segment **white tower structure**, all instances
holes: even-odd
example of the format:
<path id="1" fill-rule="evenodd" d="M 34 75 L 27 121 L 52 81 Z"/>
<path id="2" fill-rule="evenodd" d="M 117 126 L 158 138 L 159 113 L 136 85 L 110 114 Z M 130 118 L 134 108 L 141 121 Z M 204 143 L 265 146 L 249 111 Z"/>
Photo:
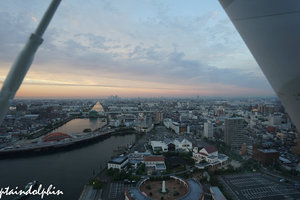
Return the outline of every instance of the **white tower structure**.
<path id="1" fill-rule="evenodd" d="M 166 191 L 165 180 L 163 180 L 162 183 L 162 193 L 166 193 Z"/>

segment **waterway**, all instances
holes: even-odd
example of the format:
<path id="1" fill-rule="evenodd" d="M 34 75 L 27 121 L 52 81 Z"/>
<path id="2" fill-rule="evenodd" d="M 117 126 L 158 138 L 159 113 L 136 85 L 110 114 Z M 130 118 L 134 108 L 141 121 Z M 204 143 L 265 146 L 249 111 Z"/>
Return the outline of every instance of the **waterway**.
<path id="1" fill-rule="evenodd" d="M 64 192 L 64 195 L 59 197 L 55 196 L 44 197 L 44 199 L 71 200 L 78 200 L 84 185 L 88 182 L 89 178 L 92 177 L 94 172 L 96 173 L 105 167 L 107 162 L 113 156 L 114 150 L 121 146 L 129 145 L 136 141 L 136 134 L 132 133 L 120 136 L 112 136 L 108 138 L 87 146 L 83 146 L 76 149 L 66 150 L 54 153 L 20 158 L 0 159 L 0 188 L 9 186 L 13 188 L 17 187 L 22 188 L 29 182 L 33 180 L 39 180 L 46 188 L 51 184 Z M 92 122 L 87 119 L 75 119 L 65 125 L 57 130 L 63 132 L 70 134 L 74 132 L 81 131 L 85 128 L 93 128 L 91 127 L 86 127 L 85 123 L 92 123 L 97 128 L 98 121 Z M 4 199 L 11 200 L 13 197 L 2 196 L 1 200 Z M 84 126 L 77 126 L 72 123 L 76 124 L 79 122 L 84 124 Z M 33 198 L 28 198 L 29 200 L 34 199 L 40 199 L 40 197 Z"/>
<path id="2" fill-rule="evenodd" d="M 89 128 L 93 130 L 100 128 L 105 125 L 105 122 L 101 121 L 105 118 L 87 118 L 81 119 L 74 119 L 70 121 L 58 128 L 53 130 L 52 132 L 61 132 L 66 133 L 71 135 L 74 134 L 78 133 L 82 133 L 84 129 Z"/>

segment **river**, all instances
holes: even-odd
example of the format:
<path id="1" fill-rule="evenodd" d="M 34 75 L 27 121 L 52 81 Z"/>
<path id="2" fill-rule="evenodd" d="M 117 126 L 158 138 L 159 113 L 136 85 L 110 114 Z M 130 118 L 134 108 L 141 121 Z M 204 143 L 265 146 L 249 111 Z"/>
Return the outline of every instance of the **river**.
<path id="1" fill-rule="evenodd" d="M 87 118 L 81 119 L 81 118 L 79 119 L 74 119 L 70 121 L 58 128 L 53 130 L 52 132 L 59 132 L 71 134 L 82 133 L 84 129 L 89 128 L 93 130 L 100 128 L 105 125 L 105 122 L 101 121 L 105 118 Z"/>
<path id="2" fill-rule="evenodd" d="M 64 196 L 57 197 L 51 196 L 43 198 L 46 199 L 77 200 L 79 197 L 84 186 L 93 175 L 93 171 L 97 172 L 102 168 L 106 167 L 106 162 L 110 159 L 113 154 L 113 150 L 114 150 L 121 146 L 132 144 L 136 139 L 136 134 L 133 133 L 120 136 L 111 136 L 111 137 L 92 144 L 75 149 L 65 150 L 53 153 L 28 157 L 3 159 L 0 160 L 0 187 L 2 188 L 8 186 L 11 188 L 17 187 L 22 188 L 29 182 L 33 180 L 39 180 L 46 188 L 51 184 L 64 192 Z M 10 200 L 13 197 L 2 196 L 1 200 L 6 199 Z M 81 130 L 85 128 L 94 128 L 85 126 L 83 127 L 79 127 Z M 66 133 L 72 133 L 72 129 L 71 131 L 63 131 Z M 40 197 L 30 198 L 31 199 L 40 199 Z M 63 130 L 67 130 L 66 126 Z"/>

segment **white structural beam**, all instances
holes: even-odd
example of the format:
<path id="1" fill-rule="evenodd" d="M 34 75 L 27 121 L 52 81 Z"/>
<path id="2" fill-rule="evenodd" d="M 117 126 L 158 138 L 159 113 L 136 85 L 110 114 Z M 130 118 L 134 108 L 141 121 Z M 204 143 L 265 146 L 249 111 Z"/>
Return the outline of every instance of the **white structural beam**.
<path id="1" fill-rule="evenodd" d="M 299 131 L 300 127 L 300 0 L 219 0 L 226 12 L 248 47 L 268 80 L 284 106 Z"/>

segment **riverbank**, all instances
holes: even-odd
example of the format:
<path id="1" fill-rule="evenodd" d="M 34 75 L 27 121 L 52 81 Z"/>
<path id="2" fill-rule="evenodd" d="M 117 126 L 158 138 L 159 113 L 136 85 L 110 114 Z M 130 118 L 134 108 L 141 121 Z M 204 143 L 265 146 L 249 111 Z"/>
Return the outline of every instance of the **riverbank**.
<path id="1" fill-rule="evenodd" d="M 72 120 L 77 118 L 73 116 L 71 116 L 66 119 L 52 125 L 49 125 L 45 127 L 38 131 L 31 134 L 26 138 L 30 139 L 35 139 L 47 134 L 60 127 Z"/>
<path id="2" fill-rule="evenodd" d="M 79 195 L 79 200 L 95 200 L 102 199 L 103 196 L 107 196 L 107 191 L 110 186 L 111 183 L 114 183 L 112 177 L 107 175 L 107 162 L 103 164 L 105 165 L 101 166 L 99 171 L 91 177 L 89 183 L 84 186 L 80 196 Z M 133 132 L 137 133 L 137 137 L 134 142 L 136 144 L 145 142 L 146 134 L 138 134 L 138 132 L 134 129 L 130 129 L 131 134 Z M 91 180 L 97 180 L 101 181 L 104 185 L 104 186 L 98 189 L 96 189 L 90 184 Z M 128 132 L 121 129 L 120 130 L 115 132 L 114 135 L 123 135 L 127 133 L 129 133 Z M 117 150 L 118 149 L 113 149 L 113 151 Z M 106 194 L 103 194 L 103 190 L 104 192 Z M 122 183 L 119 184 L 123 184 L 123 181 Z M 98 195 L 101 194 L 102 196 Z M 93 195 L 88 195 L 91 194 Z"/>
<path id="3" fill-rule="evenodd" d="M 61 127 L 65 125 L 69 122 L 73 120 L 80 119 L 91 119 L 91 118 L 79 116 L 71 116 L 61 121 L 54 124 L 48 125 L 45 127 L 33 133 L 28 136 L 27 135 L 27 139 L 35 139 L 52 132 L 53 131 L 60 128 Z M 106 122 L 108 120 L 104 117 L 100 118 L 101 119 L 105 119 Z M 82 132 L 84 128 L 86 128 L 87 127 L 83 127 Z M 102 128 L 97 128 L 100 129 Z"/>
<path id="4" fill-rule="evenodd" d="M 128 134 L 136 133 L 134 129 L 128 128 L 120 128 L 116 129 L 110 129 L 103 131 L 103 130 L 91 133 L 89 135 L 74 139 L 65 141 L 52 143 L 53 142 L 30 144 L 27 146 L 7 147 L 5 148 L 0 150 L 0 155 L 1 155 L 0 159 L 7 158 L 15 157 L 32 156 L 38 155 L 46 153 L 54 153 L 58 151 L 66 150 L 70 150 L 96 143 L 107 138 L 108 138 L 113 135 L 116 136 L 120 136 Z"/>
<path id="5" fill-rule="evenodd" d="M 66 200 L 70 199 L 73 200 L 78 199 L 84 187 L 95 174 L 106 166 L 108 162 L 114 154 L 114 150 L 121 146 L 128 146 L 134 142 L 137 136 L 134 132 L 130 134 L 118 135 L 112 135 L 108 138 L 102 139 L 96 142 L 77 146 L 56 151 L 44 152 L 27 156 L 27 154 L 14 158 L 0 159 L 0 175 L 1 179 L 0 183 L 0 187 L 4 187 L 8 186 L 15 187 L 24 187 L 30 180 L 38 180 L 39 182 L 47 187 L 51 184 L 64 192 L 63 196 L 55 197 L 55 200 Z M 54 196 L 43 197 L 46 200 L 52 200 Z"/>

